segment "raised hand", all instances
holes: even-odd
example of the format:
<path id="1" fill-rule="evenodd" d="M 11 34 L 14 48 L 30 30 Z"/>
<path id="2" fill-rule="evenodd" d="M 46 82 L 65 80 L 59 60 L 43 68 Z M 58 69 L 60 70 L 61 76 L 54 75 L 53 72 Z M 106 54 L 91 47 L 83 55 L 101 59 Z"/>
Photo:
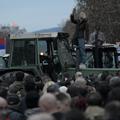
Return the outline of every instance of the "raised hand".
<path id="1" fill-rule="evenodd" d="M 74 15 L 76 12 L 76 8 L 73 8 L 72 14 Z"/>

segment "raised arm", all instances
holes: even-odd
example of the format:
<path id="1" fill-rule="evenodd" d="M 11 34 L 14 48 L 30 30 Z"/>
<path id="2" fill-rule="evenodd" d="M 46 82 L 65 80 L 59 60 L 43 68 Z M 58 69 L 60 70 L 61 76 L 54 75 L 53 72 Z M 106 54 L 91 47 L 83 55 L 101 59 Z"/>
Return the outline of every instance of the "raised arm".
<path id="1" fill-rule="evenodd" d="M 74 7 L 72 14 L 70 15 L 70 19 L 72 23 L 77 24 L 77 21 L 74 16 L 76 12 L 76 9 Z"/>

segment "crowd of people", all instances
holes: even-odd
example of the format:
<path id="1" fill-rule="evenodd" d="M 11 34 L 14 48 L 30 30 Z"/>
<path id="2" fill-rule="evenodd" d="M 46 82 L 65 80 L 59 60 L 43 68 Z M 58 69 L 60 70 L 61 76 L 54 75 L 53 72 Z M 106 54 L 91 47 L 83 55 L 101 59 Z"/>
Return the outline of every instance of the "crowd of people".
<path id="1" fill-rule="evenodd" d="M 120 118 L 120 72 L 114 74 L 108 73 L 93 74 L 88 76 L 84 76 L 80 71 L 76 72 L 72 79 L 68 73 L 64 74 L 62 80 L 52 80 L 49 76 L 45 75 L 40 77 L 38 76 L 35 77 L 29 74 L 27 74 L 21 71 L 17 71 L 14 77 L 10 73 L 9 79 L 5 79 L 6 76 L 0 77 L 0 120 L 119 120 Z M 75 38 L 77 42 L 77 49 L 79 53 L 77 57 L 78 63 L 79 68 L 86 68 L 86 58 L 85 47 L 85 43 L 89 38 L 88 32 L 89 34 L 88 22 L 86 18 L 86 14 L 83 12 L 81 12 L 78 19 L 75 19 L 76 10 L 74 9 L 70 17 L 72 22 L 77 25 L 76 26 Z M 101 57 L 100 54 L 100 50 L 96 50 L 100 47 L 99 46 L 103 44 L 104 40 L 103 34 L 100 32 L 100 28 L 97 28 L 93 33 L 90 38 L 91 38 L 91 43 L 96 45 L 95 50 L 96 51 L 94 56 L 99 59 L 100 61 Z M 98 40 L 101 43 L 98 46 Z M 94 66 L 97 67 L 103 67 L 101 66 Z M 100 57 L 98 58 L 98 52 Z"/>
<path id="2" fill-rule="evenodd" d="M 68 73 L 65 74 L 65 79 L 54 82 L 46 75 L 41 78 L 37 76 L 38 77 L 34 77 L 31 75 L 23 73 L 25 72 L 18 71 L 17 73 L 16 71 L 14 78 L 13 78 L 11 74 L 10 79 L 5 82 L 1 77 L 0 84 L 0 120 L 119 120 L 120 116 L 120 74 L 119 72 L 115 74 L 106 73 L 102 73 L 98 75 L 92 75 L 85 77 L 80 71 L 76 72 L 74 76 L 70 78 Z"/>

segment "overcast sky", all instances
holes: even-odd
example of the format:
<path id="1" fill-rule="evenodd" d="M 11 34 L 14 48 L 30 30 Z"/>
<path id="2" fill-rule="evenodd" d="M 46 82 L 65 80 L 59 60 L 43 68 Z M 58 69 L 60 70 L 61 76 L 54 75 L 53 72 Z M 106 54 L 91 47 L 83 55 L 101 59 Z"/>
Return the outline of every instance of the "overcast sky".
<path id="1" fill-rule="evenodd" d="M 3 25 L 10 25 L 15 24 L 19 26 L 21 27 L 19 28 L 26 28 L 28 32 L 33 31 L 34 31 L 47 28 L 56 27 L 60 25 L 60 24 L 70 18 L 69 17 L 69 16 L 72 10 L 75 5 L 75 0 L 0 0 L 0 24 Z"/>

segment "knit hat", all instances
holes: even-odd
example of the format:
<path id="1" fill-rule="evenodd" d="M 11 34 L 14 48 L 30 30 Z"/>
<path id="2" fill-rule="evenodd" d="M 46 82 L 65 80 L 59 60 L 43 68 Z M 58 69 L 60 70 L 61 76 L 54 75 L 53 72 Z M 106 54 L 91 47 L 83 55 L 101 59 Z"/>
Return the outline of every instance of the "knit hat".
<path id="1" fill-rule="evenodd" d="M 68 88 L 66 86 L 62 86 L 59 88 L 60 92 L 65 93 L 67 93 Z"/>
<path id="2" fill-rule="evenodd" d="M 82 76 L 82 72 L 79 71 L 75 73 L 75 79 L 77 79 L 77 78 Z"/>

